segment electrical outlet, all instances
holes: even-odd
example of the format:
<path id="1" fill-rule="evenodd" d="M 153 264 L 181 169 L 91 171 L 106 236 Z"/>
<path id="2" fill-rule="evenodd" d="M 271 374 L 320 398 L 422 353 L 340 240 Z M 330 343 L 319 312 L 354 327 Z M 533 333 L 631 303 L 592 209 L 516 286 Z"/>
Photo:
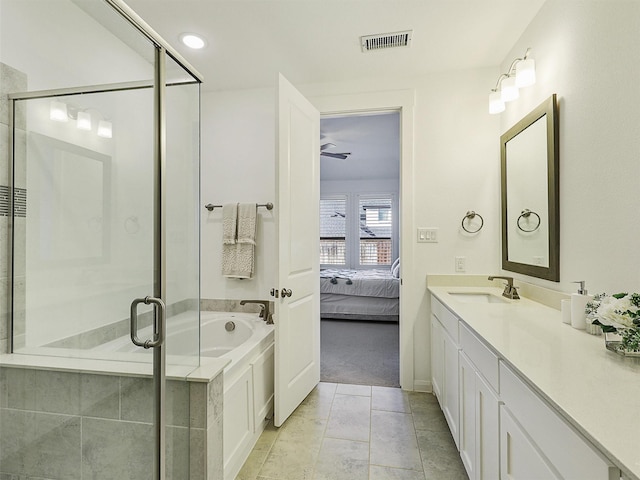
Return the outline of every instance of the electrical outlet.
<path id="1" fill-rule="evenodd" d="M 459 256 L 455 257 L 455 271 L 458 272 L 465 272 L 466 270 L 466 257 L 462 256 Z"/>

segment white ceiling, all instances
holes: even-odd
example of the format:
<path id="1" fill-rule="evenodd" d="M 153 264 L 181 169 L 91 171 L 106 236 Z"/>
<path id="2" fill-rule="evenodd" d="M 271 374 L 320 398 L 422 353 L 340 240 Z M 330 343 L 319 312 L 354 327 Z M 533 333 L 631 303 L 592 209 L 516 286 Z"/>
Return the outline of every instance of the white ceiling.
<path id="1" fill-rule="evenodd" d="M 433 72 L 499 66 L 545 0 L 217 0 L 125 0 L 144 20 L 180 52 L 206 78 L 202 90 L 240 89 L 273 86 L 278 72 L 283 73 L 294 85 L 353 80 L 373 77 L 421 76 Z M 360 37 L 364 35 L 394 32 L 413 29 L 412 47 L 361 53 Z M 196 52 L 180 45 L 179 36 L 187 31 L 204 35 L 209 46 Z"/>
<path id="2" fill-rule="evenodd" d="M 256 88 L 274 86 L 280 71 L 295 85 L 347 81 L 377 77 L 417 77 L 436 72 L 499 66 L 521 34 L 543 4 L 543 0 L 193 0 L 125 0 L 143 19 L 182 54 L 204 77 L 203 91 Z M 399 160 L 398 143 L 399 126 L 388 128 L 393 116 L 325 119 L 321 129 L 337 147 L 332 151 L 353 152 L 347 161 L 322 157 L 322 179 L 398 178 Z M 360 36 L 396 32 L 413 29 L 411 47 L 361 53 Z M 184 47 L 179 40 L 181 33 L 199 33 L 209 42 L 205 49 L 196 51 Z"/>
<path id="3" fill-rule="evenodd" d="M 321 145 L 329 142 L 337 145 L 325 150 L 336 153 L 347 152 L 352 154 L 345 160 L 325 156 L 321 156 L 321 180 L 351 180 L 394 179 L 399 181 L 400 159 L 400 118 L 398 112 L 391 113 L 372 115 L 358 115 L 323 118 L 321 122 Z"/>

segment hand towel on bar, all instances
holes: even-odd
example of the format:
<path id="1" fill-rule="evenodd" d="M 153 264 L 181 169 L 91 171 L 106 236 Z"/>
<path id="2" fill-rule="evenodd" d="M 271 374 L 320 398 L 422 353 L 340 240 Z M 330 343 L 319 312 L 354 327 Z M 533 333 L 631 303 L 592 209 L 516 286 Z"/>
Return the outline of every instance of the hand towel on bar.
<path id="1" fill-rule="evenodd" d="M 238 203 L 232 204 L 223 204 L 223 244 L 227 244 L 231 245 L 236 244 L 237 238 L 237 223 Z"/>
<path id="2" fill-rule="evenodd" d="M 255 203 L 253 204 L 238 204 L 237 227 L 237 242 L 235 245 L 227 244 L 223 244 L 223 276 L 231 278 L 248 279 L 252 278 L 254 272 L 255 254 L 256 212 L 257 207 Z"/>

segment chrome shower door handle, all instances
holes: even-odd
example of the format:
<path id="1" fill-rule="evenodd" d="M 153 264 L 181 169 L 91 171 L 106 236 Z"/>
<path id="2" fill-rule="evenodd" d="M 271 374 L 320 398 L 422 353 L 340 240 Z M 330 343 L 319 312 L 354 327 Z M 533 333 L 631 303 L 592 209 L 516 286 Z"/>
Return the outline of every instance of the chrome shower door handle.
<path id="1" fill-rule="evenodd" d="M 130 337 L 133 344 L 146 349 L 162 346 L 165 338 L 165 327 L 166 323 L 165 312 L 165 304 L 161 299 L 148 296 L 147 297 L 134 299 L 131 304 L 130 313 Z M 154 313 L 153 334 L 153 338 L 143 341 L 138 338 L 138 329 L 137 308 L 140 303 L 147 305 L 152 304 Z"/>

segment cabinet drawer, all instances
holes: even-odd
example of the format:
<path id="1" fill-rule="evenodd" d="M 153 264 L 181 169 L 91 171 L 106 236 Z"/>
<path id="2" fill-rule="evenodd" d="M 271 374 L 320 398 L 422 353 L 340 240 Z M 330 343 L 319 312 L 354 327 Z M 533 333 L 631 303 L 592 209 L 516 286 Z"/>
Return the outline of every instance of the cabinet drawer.
<path id="1" fill-rule="evenodd" d="M 561 474 L 562 478 L 587 480 L 592 479 L 606 480 L 619 479 L 620 471 L 615 467 L 599 452 L 591 445 L 532 390 L 508 367 L 500 361 L 500 397 L 540 450 L 549 460 L 556 470 Z"/>
<path id="2" fill-rule="evenodd" d="M 433 294 L 431 297 L 431 310 L 433 315 L 437 318 L 457 345 L 459 343 L 458 322 L 458 318 L 443 305 Z"/>
<path id="3" fill-rule="evenodd" d="M 465 324 L 461 322 L 459 327 L 460 335 L 460 344 L 461 348 L 475 366 L 480 374 L 484 377 L 494 390 L 499 394 L 499 359 L 488 347 L 477 338 Z"/>

